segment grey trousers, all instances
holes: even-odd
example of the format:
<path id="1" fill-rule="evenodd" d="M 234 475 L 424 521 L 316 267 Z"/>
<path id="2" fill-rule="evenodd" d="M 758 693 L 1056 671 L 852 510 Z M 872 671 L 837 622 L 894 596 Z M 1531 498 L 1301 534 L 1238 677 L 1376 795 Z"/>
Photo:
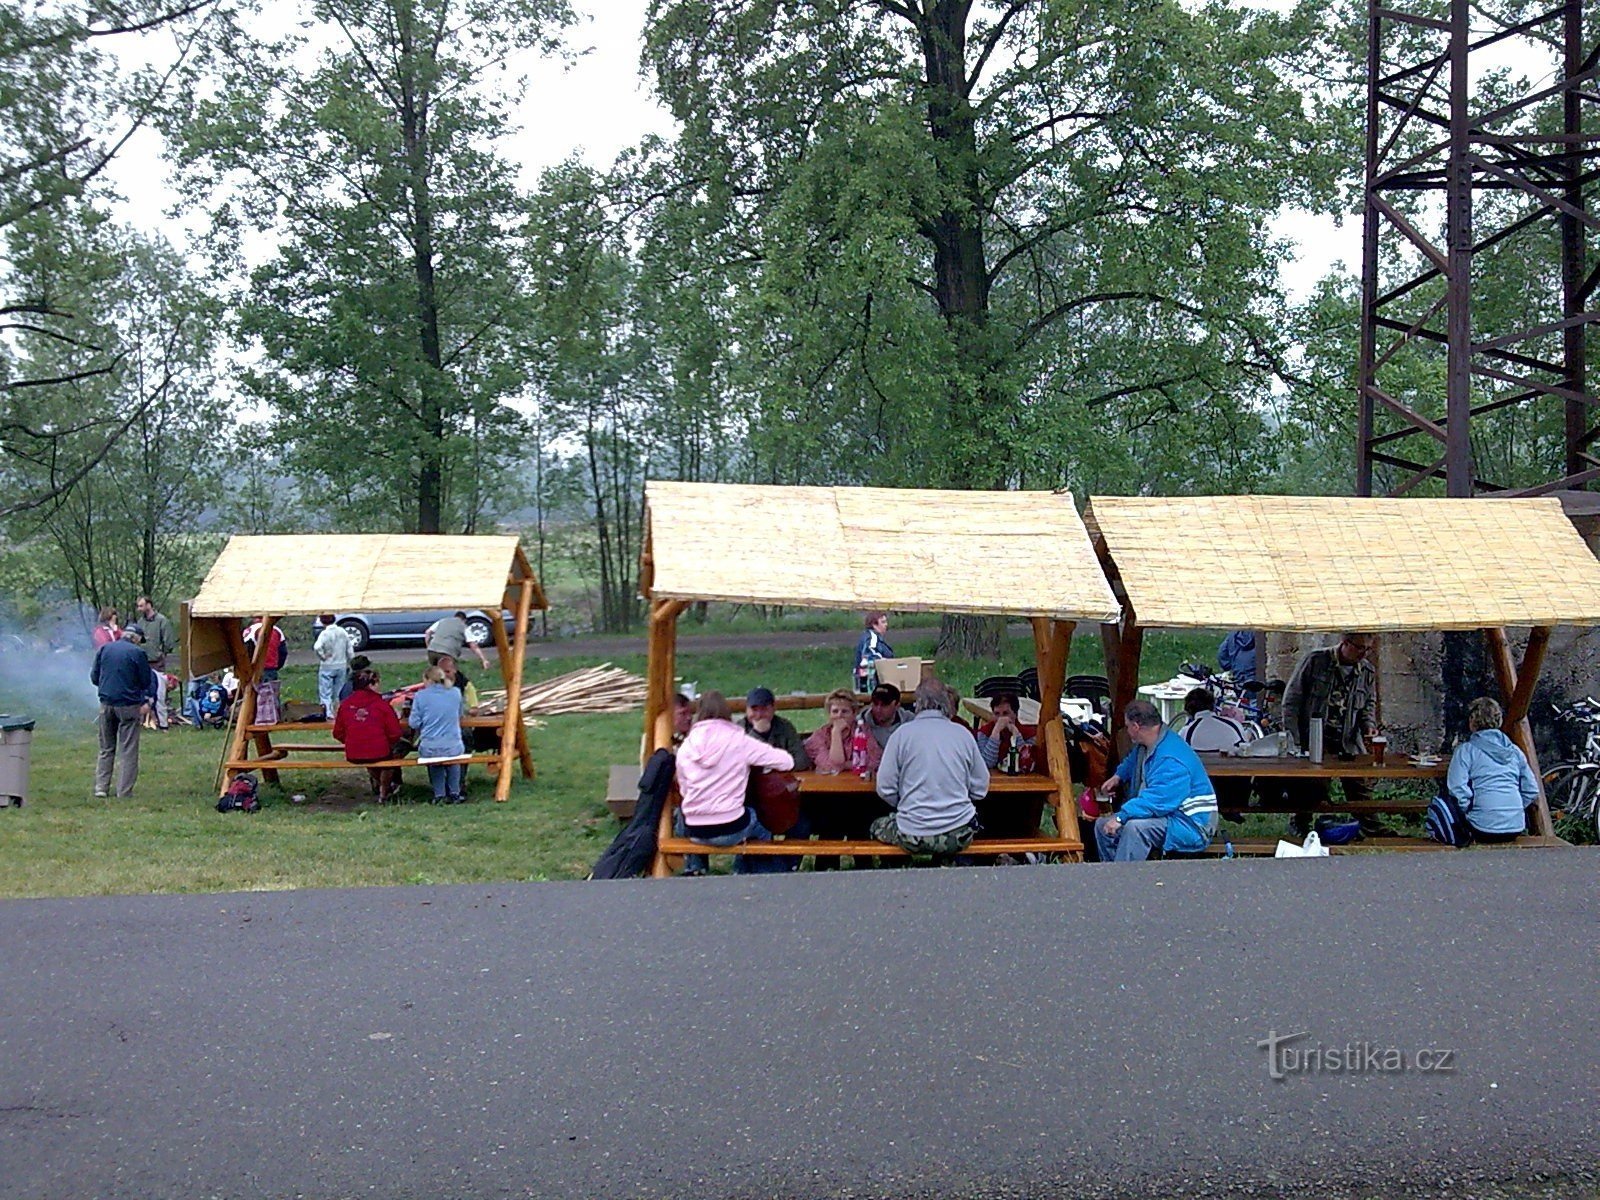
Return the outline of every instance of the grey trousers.
<path id="1" fill-rule="evenodd" d="M 95 774 L 95 791 L 98 796 L 109 792 L 114 764 L 117 768 L 116 795 L 120 797 L 132 796 L 139 768 L 139 741 L 142 722 L 142 708 L 138 706 L 117 706 L 101 705 L 98 721 L 99 749 Z"/>

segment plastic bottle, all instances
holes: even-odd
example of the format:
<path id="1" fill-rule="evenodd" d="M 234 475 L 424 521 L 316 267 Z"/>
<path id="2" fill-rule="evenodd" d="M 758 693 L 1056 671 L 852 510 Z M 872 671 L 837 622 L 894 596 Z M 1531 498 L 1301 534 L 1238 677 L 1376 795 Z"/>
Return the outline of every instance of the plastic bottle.
<path id="1" fill-rule="evenodd" d="M 851 746 L 851 771 L 864 778 L 869 774 L 868 747 L 868 733 L 862 720 L 858 720 L 855 725 Z"/>

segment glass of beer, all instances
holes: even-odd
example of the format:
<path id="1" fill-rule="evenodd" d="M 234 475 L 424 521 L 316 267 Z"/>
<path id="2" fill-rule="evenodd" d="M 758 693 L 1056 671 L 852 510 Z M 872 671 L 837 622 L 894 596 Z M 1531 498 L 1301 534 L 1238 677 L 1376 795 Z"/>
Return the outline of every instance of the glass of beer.
<path id="1" fill-rule="evenodd" d="M 1374 734 L 1370 741 L 1374 765 L 1380 766 L 1384 765 L 1388 740 L 1387 736 L 1382 734 Z"/>

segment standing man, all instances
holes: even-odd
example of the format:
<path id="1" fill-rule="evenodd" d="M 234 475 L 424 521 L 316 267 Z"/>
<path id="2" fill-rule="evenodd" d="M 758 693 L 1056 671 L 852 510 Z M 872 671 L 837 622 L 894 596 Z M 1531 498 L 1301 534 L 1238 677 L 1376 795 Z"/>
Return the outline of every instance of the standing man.
<path id="1" fill-rule="evenodd" d="M 794 760 L 794 770 L 805 771 L 812 769 L 812 762 L 801 737 L 793 724 L 785 718 L 776 715 L 774 694 L 768 687 L 758 686 L 747 692 L 745 714 L 741 723 L 746 734 L 765 744 L 788 752 Z"/>
<path id="2" fill-rule="evenodd" d="M 989 774 L 972 733 L 950 720 L 946 712 L 948 693 L 944 684 L 936 679 L 924 679 L 915 693 L 915 716 L 888 741 L 877 773 L 877 792 L 895 811 L 872 822 L 873 839 L 945 861 L 965 851 L 976 833 L 976 803 L 988 794 Z"/>
<path id="3" fill-rule="evenodd" d="M 1117 813 L 1097 819 L 1095 829 L 1096 842 L 1102 862 L 1144 861 L 1157 849 L 1190 853 L 1205 850 L 1217 830 L 1218 812 L 1214 788 L 1197 755 L 1181 737 L 1164 726 L 1158 710 L 1148 701 L 1136 700 L 1125 708 L 1125 728 L 1133 748 L 1099 790 L 1108 797 L 1122 791 L 1127 797 Z"/>
<path id="4" fill-rule="evenodd" d="M 143 632 L 138 623 L 130 623 L 122 630 L 122 638 L 99 647 L 91 670 L 90 681 L 97 687 L 100 703 L 98 722 L 99 751 L 96 764 L 94 796 L 105 797 L 109 795 L 114 765 L 117 769 L 116 794 L 120 799 L 132 796 L 139 768 L 139 740 L 143 717 L 152 710 L 156 697 L 155 674 L 142 646 Z"/>
<path id="5" fill-rule="evenodd" d="M 447 656 L 460 660 L 464 650 L 470 648 L 477 657 L 482 667 L 487 670 L 489 664 L 481 647 L 469 641 L 466 626 L 466 615 L 464 611 L 456 611 L 452 615 L 442 618 L 429 627 L 425 634 L 425 644 L 430 665 L 437 665 L 440 658 Z"/>
<path id="6" fill-rule="evenodd" d="M 156 610 L 150 597 L 142 595 L 136 599 L 136 608 L 144 634 L 144 650 L 157 676 L 157 691 L 155 705 L 155 715 L 159 728 L 163 730 L 169 728 L 170 714 L 167 699 L 167 660 L 177 649 L 176 636 L 171 622 Z"/>
<path id="7" fill-rule="evenodd" d="M 1324 754 L 1349 758 L 1366 753 L 1365 739 L 1376 732 L 1377 673 L 1369 658 L 1375 641 L 1373 633 L 1345 632 L 1336 647 L 1315 649 L 1302 657 L 1288 683 L 1283 700 L 1283 726 L 1299 747 L 1308 747 L 1310 720 L 1322 719 Z M 1298 782 L 1294 795 L 1305 803 L 1291 818 L 1291 829 L 1303 835 L 1311 826 L 1310 808 L 1328 801 L 1328 780 Z M 1343 776 L 1339 781 L 1347 801 L 1369 802 L 1374 794 L 1370 780 Z M 1384 833 L 1382 825 L 1373 814 L 1358 813 L 1363 835 Z"/>
<path id="8" fill-rule="evenodd" d="M 318 692 L 325 719 L 332 721 L 337 714 L 343 690 L 349 681 L 353 649 L 349 633 L 336 622 L 334 613 L 324 613 L 318 618 L 323 627 L 314 643 L 314 651 L 318 661 Z"/>

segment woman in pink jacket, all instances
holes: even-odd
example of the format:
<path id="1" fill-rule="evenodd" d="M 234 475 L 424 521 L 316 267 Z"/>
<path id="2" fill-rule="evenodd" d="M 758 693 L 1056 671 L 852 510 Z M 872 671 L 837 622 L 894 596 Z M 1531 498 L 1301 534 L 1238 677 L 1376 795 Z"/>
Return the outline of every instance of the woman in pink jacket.
<path id="1" fill-rule="evenodd" d="M 793 770 L 793 757 L 750 736 L 732 722 L 729 704 L 721 693 L 707 690 L 699 699 L 695 722 L 678 751 L 675 773 L 683 804 L 676 815 L 676 834 L 707 845 L 727 847 L 753 840 L 768 841 L 772 836 L 746 802 L 751 767 Z M 704 874 L 708 866 L 706 855 L 685 856 L 685 875 Z M 734 857 L 734 873 L 752 873 L 748 858 L 742 855 Z"/>

